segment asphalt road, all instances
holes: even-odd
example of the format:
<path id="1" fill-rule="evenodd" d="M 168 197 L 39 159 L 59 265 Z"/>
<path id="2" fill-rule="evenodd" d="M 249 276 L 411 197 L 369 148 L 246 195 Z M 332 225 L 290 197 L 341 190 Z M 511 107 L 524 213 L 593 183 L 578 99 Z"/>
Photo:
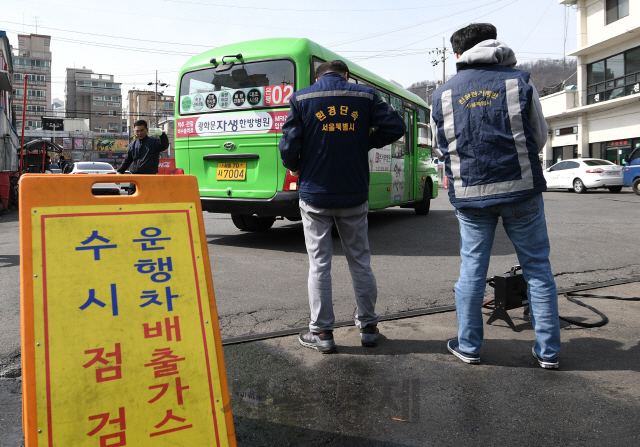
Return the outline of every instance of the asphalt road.
<path id="1" fill-rule="evenodd" d="M 267 233 L 248 233 L 237 230 L 228 215 L 204 214 L 214 285 L 223 338 L 301 327 L 308 323 L 307 284 L 308 261 L 300 222 L 278 221 Z M 441 196 L 433 201 L 429 216 L 416 216 L 413 210 L 393 209 L 370 213 L 369 217 L 372 264 L 379 288 L 378 314 L 453 304 L 453 287 L 459 271 L 459 237 L 457 221 L 445 194 L 440 190 Z M 626 188 L 619 195 L 597 190 L 581 195 L 562 191 L 546 192 L 544 196 L 551 246 L 552 267 L 559 287 L 640 276 L 640 251 L 633 248 L 637 245 L 640 198 Z M 19 228 L 17 212 L 0 216 L 0 376 L 11 378 L 20 375 Z M 355 308 L 348 269 L 339 241 L 336 237 L 333 267 L 334 304 L 337 320 L 351 320 Z M 514 250 L 503 230 L 499 229 L 495 240 L 489 275 L 504 273 L 517 262 Z M 0 433 L 9 433 L 6 427 L 12 427 L 13 437 L 20 431 L 19 405 L 6 407 L 15 409 L 11 411 L 0 409 Z M 18 387 L 4 379 L 0 385 L 8 394 L 0 393 L 4 397 L 20 392 Z M 0 445 L 16 445 L 4 442 L 0 434 Z"/>

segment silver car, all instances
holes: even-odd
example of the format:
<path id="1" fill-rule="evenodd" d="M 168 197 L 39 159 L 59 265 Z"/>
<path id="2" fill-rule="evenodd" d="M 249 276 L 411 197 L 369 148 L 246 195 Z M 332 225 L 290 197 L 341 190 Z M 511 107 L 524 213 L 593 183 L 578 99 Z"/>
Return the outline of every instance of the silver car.
<path id="1" fill-rule="evenodd" d="M 560 188 L 571 190 L 579 194 L 585 193 L 589 189 L 606 188 L 613 193 L 617 193 L 621 191 L 623 186 L 622 176 L 623 168 L 607 160 L 592 158 L 580 158 L 576 159 L 570 159 L 562 161 L 546 169 L 543 173 L 549 189 Z"/>
<path id="2" fill-rule="evenodd" d="M 111 164 L 103 162 L 77 162 L 72 164 L 70 174 L 80 175 L 81 174 L 111 174 L 115 176 L 116 172 Z M 120 195 L 120 184 L 113 182 L 107 183 L 97 183 L 92 186 L 92 193 L 95 195 Z"/>

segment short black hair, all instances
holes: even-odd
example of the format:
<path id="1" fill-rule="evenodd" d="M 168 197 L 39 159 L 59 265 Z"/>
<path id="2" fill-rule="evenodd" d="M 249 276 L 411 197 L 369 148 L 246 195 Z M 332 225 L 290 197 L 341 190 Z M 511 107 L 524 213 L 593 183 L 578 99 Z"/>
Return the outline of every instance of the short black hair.
<path id="1" fill-rule="evenodd" d="M 348 68 L 345 62 L 341 60 L 334 60 L 329 62 L 325 62 L 316 68 L 316 78 L 320 78 L 324 74 L 328 72 L 333 72 L 338 73 L 343 75 L 349 72 Z"/>
<path id="2" fill-rule="evenodd" d="M 145 126 L 143 127 L 148 128 L 148 125 L 146 121 L 144 120 L 138 120 L 134 122 L 134 127 L 141 126 Z"/>
<path id="3" fill-rule="evenodd" d="M 493 39 L 493 40 L 497 39 L 497 30 L 494 25 L 487 23 L 474 23 L 457 31 L 452 35 L 450 40 L 454 53 L 458 54 L 462 54 L 466 51 L 472 48 L 482 41 Z"/>
<path id="4" fill-rule="evenodd" d="M 59 158 L 60 160 L 64 160 L 65 158 L 62 154 Z"/>

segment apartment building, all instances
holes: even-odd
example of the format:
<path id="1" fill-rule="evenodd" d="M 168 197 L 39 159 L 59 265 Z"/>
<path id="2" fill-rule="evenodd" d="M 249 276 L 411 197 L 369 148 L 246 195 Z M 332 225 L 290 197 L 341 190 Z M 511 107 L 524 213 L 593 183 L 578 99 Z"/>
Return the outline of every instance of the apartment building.
<path id="1" fill-rule="evenodd" d="M 582 157 L 592 157 L 606 159 L 619 164 L 624 164 L 624 156 L 640 144 L 640 0 L 558 0 L 559 4 L 577 8 L 577 49 L 567 55 L 577 57 L 577 88 L 569 89 L 541 98 L 542 107 L 549 129 L 548 141 L 544 151 L 545 168 L 563 159 Z"/>
<path id="2" fill-rule="evenodd" d="M 16 121 L 13 114 L 12 99 L 12 79 L 11 74 L 13 70 L 13 62 L 10 43 L 5 31 L 0 31 L 0 171 L 14 171 L 18 169 L 18 159 L 16 149 L 18 146 L 18 136 L 12 124 Z"/>
<path id="3" fill-rule="evenodd" d="M 51 37 L 47 35 L 33 34 L 18 34 L 18 50 L 14 52 L 13 91 L 14 111 L 19 118 L 17 122 L 17 131 L 21 132 L 22 125 L 23 99 L 26 94 L 25 130 L 37 129 L 42 127 L 42 116 L 49 116 L 51 111 L 51 72 L 52 54 L 50 50 Z M 27 75 L 27 87 L 25 93 L 24 82 L 24 75 Z"/>
<path id="4" fill-rule="evenodd" d="M 66 112 L 67 118 L 88 118 L 90 122 L 90 129 L 94 132 L 119 132 L 121 128 L 122 105 L 121 84 L 114 82 L 114 75 L 94 73 L 92 69 L 80 68 L 66 68 L 65 92 Z"/>
<path id="5" fill-rule="evenodd" d="M 127 99 L 128 121 L 129 134 L 133 134 L 133 123 L 137 120 L 142 119 L 148 122 L 149 127 L 158 127 L 160 122 L 166 121 L 170 117 L 174 117 L 175 103 L 175 97 L 166 95 L 162 92 L 147 91 L 135 90 L 129 90 Z"/>

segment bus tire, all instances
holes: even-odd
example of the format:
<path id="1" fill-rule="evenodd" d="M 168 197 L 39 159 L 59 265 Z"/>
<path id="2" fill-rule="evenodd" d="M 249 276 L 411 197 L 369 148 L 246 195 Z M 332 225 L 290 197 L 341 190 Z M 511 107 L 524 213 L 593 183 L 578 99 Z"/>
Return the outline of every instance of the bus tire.
<path id="1" fill-rule="evenodd" d="M 611 186 L 613 187 L 608 187 L 609 192 L 613 193 L 617 193 L 621 192 L 622 188 L 622 186 Z"/>
<path id="2" fill-rule="evenodd" d="M 430 186 L 427 182 L 424 187 L 424 193 L 422 201 L 416 206 L 415 211 L 416 215 L 426 215 L 430 212 L 431 190 Z"/>
<path id="3" fill-rule="evenodd" d="M 272 227 L 275 221 L 275 216 L 270 216 L 260 217 L 249 215 L 242 215 L 242 217 L 246 226 L 246 231 L 258 232 L 262 232 L 267 231 Z"/>
<path id="4" fill-rule="evenodd" d="M 640 195 L 640 178 L 638 178 L 634 180 L 632 184 L 632 188 L 633 192 L 637 195 Z"/>
<path id="5" fill-rule="evenodd" d="M 240 230 L 244 231 L 248 231 L 249 229 L 245 222 L 242 214 L 231 214 L 232 221 L 236 227 Z"/>

